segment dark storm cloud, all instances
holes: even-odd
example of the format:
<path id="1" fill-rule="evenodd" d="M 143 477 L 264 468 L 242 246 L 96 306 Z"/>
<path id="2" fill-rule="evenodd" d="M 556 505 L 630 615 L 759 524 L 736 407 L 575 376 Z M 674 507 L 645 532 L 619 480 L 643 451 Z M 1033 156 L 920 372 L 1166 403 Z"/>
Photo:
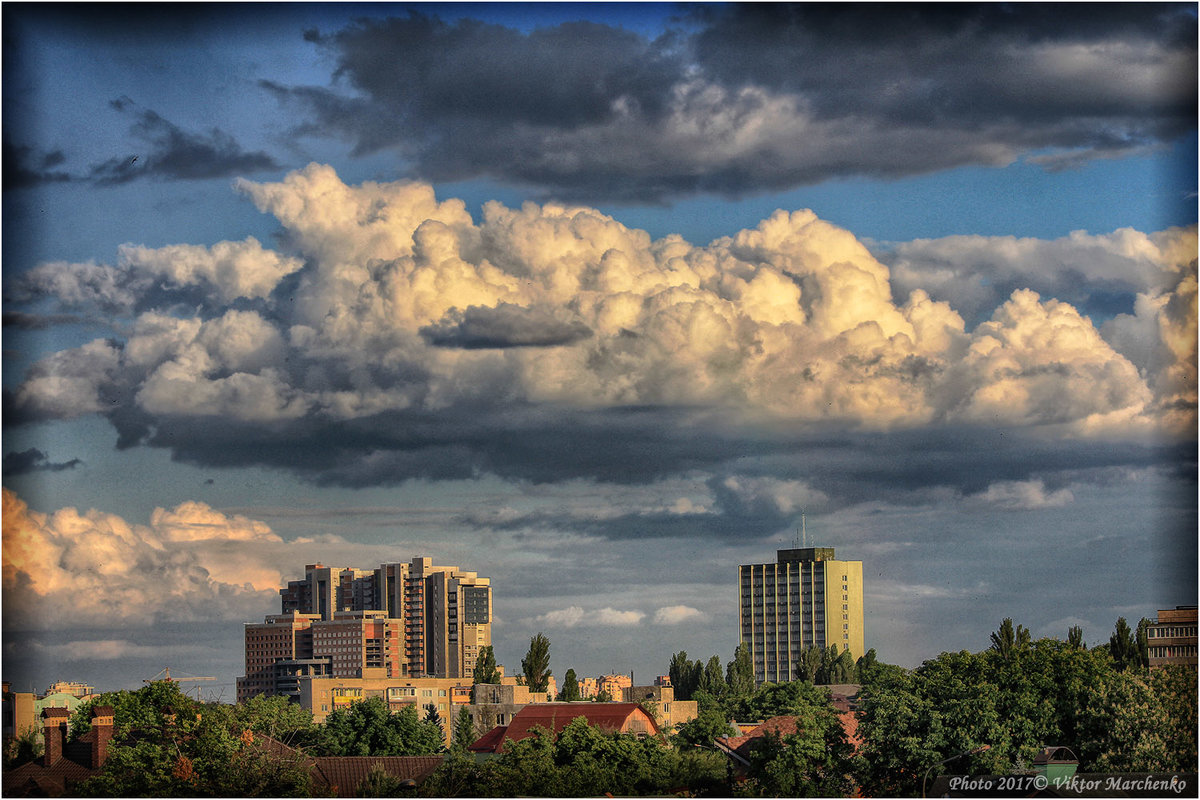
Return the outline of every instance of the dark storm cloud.
<path id="1" fill-rule="evenodd" d="M 591 337 L 593 332 L 580 321 L 569 322 L 558 320 L 550 314 L 505 303 L 492 307 L 471 306 L 464 311 L 453 309 L 439 322 L 421 329 L 420 333 L 430 344 L 441 347 L 468 349 L 488 349 L 518 347 L 547 347 L 565 345 Z"/>
<path id="2" fill-rule="evenodd" d="M 66 161 L 62 150 L 43 152 L 27 145 L 20 145 L 7 141 L 7 132 L 3 146 L 3 190 L 28 188 L 48 183 L 57 183 L 71 180 L 70 174 L 54 168 L 61 166 Z"/>
<path id="3" fill-rule="evenodd" d="M 82 463 L 79 459 L 72 459 L 66 462 L 50 462 L 46 454 L 35 448 L 31 448 L 24 451 L 6 453 L 3 458 L 3 473 L 5 477 L 44 471 L 55 472 L 62 471 L 74 468 Z"/>
<path id="4" fill-rule="evenodd" d="M 306 34 L 339 58 L 333 88 L 265 86 L 308 109 L 311 117 L 296 133 L 337 133 L 352 141 L 359 155 L 394 147 L 421 179 L 448 180 L 487 176 L 542 187 L 546 193 L 574 198 L 652 201 L 704 191 L 730 195 L 792 187 L 842 176 L 900 177 L 971 164 L 1001 165 L 1023 155 L 1042 159 L 1047 167 L 1152 147 L 1194 128 L 1196 115 L 1196 18 L 1187 6 L 1115 5 L 828 5 L 737 4 L 696 10 L 686 26 L 653 40 L 605 25 L 581 22 L 525 32 L 467 19 L 451 23 L 417 13 L 398 19 L 366 20 L 332 34 Z"/>
<path id="5" fill-rule="evenodd" d="M 101 185 L 117 185 L 141 178 L 152 178 L 174 180 L 193 180 L 239 176 L 279 168 L 271 156 L 261 151 L 245 152 L 231 135 L 215 127 L 206 133 L 188 132 L 149 109 L 138 109 L 132 100 L 122 97 L 110 103 L 114 109 L 136 115 L 137 121 L 131 126 L 130 133 L 136 139 L 144 143 L 144 147 L 131 145 L 129 154 L 114 157 L 91 168 L 89 178 Z"/>

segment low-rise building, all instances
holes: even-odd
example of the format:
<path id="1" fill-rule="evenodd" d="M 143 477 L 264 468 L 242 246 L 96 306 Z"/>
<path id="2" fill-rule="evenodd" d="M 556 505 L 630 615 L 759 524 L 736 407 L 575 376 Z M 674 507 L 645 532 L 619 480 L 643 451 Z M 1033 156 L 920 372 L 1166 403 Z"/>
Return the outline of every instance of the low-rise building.
<path id="1" fill-rule="evenodd" d="M 661 729 L 668 730 L 695 719 L 698 714 L 698 705 L 696 701 L 675 700 L 674 691 L 668 680 L 667 685 L 658 684 L 650 686 L 631 686 L 623 689 L 622 701 L 635 702 L 640 704 L 655 717 Z"/>

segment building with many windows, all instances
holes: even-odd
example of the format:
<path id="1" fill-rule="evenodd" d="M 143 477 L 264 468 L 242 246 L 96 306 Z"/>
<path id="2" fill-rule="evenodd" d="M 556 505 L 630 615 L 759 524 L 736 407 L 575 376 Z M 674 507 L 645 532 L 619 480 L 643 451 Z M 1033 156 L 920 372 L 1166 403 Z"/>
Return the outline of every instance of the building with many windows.
<path id="1" fill-rule="evenodd" d="M 290 581 L 280 590 L 282 614 L 269 616 L 263 622 L 245 625 L 245 675 L 238 680 L 238 700 L 243 700 L 258 694 L 295 694 L 298 678 L 330 676 L 340 678 L 471 678 L 481 648 L 491 645 L 491 581 L 455 566 L 437 566 L 428 558 L 415 558 L 409 563 L 387 563 L 374 570 L 307 564 L 304 579 Z"/>
<path id="2" fill-rule="evenodd" d="M 740 565 L 739 570 L 739 622 L 740 640 L 749 650 L 753 660 L 756 683 L 789 681 L 802 677 L 801 660 L 808 648 L 836 646 L 839 651 L 850 651 L 855 659 L 863 655 L 864 639 L 862 561 L 836 560 L 834 548 L 808 547 L 778 550 L 776 563 Z"/>
<path id="3" fill-rule="evenodd" d="M 1197 645 L 1198 641 L 1197 625 L 1198 617 L 1196 606 L 1179 606 L 1171 610 L 1159 610 L 1156 622 L 1151 624 L 1147 630 L 1149 665 L 1151 669 L 1171 664 L 1180 664 L 1196 668 L 1198 663 Z"/>

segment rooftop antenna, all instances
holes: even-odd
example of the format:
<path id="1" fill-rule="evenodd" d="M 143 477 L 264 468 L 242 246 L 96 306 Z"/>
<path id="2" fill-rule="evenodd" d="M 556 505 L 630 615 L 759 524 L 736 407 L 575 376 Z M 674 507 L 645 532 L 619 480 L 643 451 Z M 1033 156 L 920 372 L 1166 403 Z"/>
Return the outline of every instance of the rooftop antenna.
<path id="1" fill-rule="evenodd" d="M 804 542 L 804 547 L 807 548 L 806 519 L 806 515 L 802 510 L 802 534 Z"/>

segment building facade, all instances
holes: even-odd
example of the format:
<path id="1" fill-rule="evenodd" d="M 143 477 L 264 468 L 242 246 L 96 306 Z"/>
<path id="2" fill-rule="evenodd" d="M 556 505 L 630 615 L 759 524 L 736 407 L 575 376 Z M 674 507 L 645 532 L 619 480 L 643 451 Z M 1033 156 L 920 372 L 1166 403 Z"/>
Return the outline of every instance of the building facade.
<path id="1" fill-rule="evenodd" d="M 803 652 L 814 647 L 828 648 L 835 645 L 839 651 L 849 651 L 855 659 L 863 655 L 864 631 L 862 561 L 836 560 L 834 548 L 811 547 L 779 550 L 776 563 L 739 565 L 739 638 L 752 654 L 756 683 L 792 681 L 801 677 Z"/>
<path id="2" fill-rule="evenodd" d="M 1197 668 L 1198 661 L 1197 606 L 1178 606 L 1171 610 L 1159 610 L 1157 619 L 1147 630 L 1149 665 L 1151 669 L 1172 664 L 1179 664 Z"/>
<path id="3" fill-rule="evenodd" d="M 471 678 L 480 649 L 491 644 L 491 581 L 455 566 L 437 566 L 428 558 L 415 558 L 409 563 L 386 563 L 373 570 L 306 564 L 304 579 L 290 581 L 280 590 L 282 614 L 267 617 L 264 622 L 245 625 L 246 675 L 238 679 L 238 701 L 260 694 L 296 694 L 296 678 L 330 676 L 341 678 Z"/>

